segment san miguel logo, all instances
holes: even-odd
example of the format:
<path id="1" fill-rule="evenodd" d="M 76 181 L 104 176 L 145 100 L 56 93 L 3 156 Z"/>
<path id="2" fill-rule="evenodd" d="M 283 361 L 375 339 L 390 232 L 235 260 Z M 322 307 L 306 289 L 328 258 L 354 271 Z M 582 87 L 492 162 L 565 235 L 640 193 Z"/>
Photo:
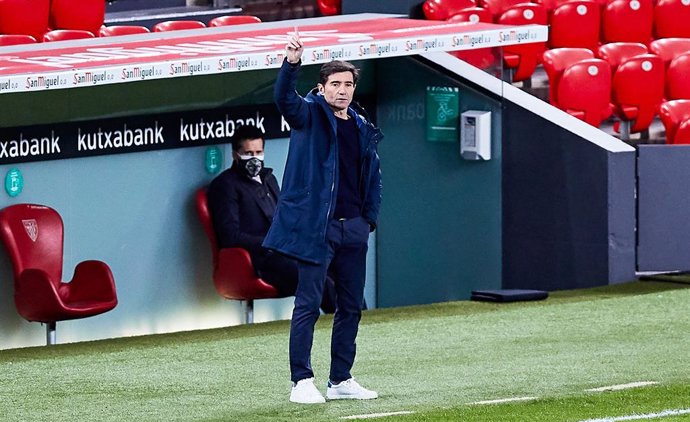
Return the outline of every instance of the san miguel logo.
<path id="1" fill-rule="evenodd" d="M 59 86 L 67 84 L 67 79 L 58 76 L 50 77 L 40 75 L 38 76 L 31 76 L 27 77 L 26 82 L 25 88 L 30 89 L 34 88 L 49 89 L 53 87 Z"/>
<path id="2" fill-rule="evenodd" d="M 22 223 L 26 232 L 30 239 L 34 242 L 36 242 L 38 235 L 38 228 L 37 221 L 34 219 L 28 219 L 26 220 L 22 220 Z"/>
<path id="3" fill-rule="evenodd" d="M 100 72 L 92 72 L 89 71 L 85 72 L 75 72 L 73 79 L 73 85 L 96 84 L 109 80 L 113 79 L 112 75 L 109 75 L 106 71 Z"/>
<path id="4" fill-rule="evenodd" d="M 123 80 L 139 79 L 142 80 L 156 76 L 160 76 L 161 72 L 156 70 L 154 66 L 150 66 L 144 67 L 134 66 L 136 67 L 126 68 L 126 67 L 122 69 L 121 78 Z"/>
<path id="5" fill-rule="evenodd" d="M 319 61 L 323 60 L 327 61 L 346 58 L 350 56 L 350 52 L 345 50 L 344 48 L 335 49 L 327 48 L 312 51 L 312 61 Z"/>
<path id="6" fill-rule="evenodd" d="M 235 57 L 229 57 L 218 60 L 218 70 L 239 71 L 252 67 L 257 67 L 257 61 L 248 57 L 239 59 Z"/>
<path id="7" fill-rule="evenodd" d="M 463 35 L 461 38 L 453 35 L 451 46 L 454 47 L 461 45 L 468 45 L 473 47 L 474 45 L 489 43 L 490 39 L 484 34 L 480 34 L 472 36 L 468 35 Z M 499 40 L 501 35 L 499 33 Z"/>
<path id="8" fill-rule="evenodd" d="M 397 47 L 393 47 L 390 43 L 380 44 L 372 43 L 368 45 L 359 45 L 359 56 L 376 55 L 381 56 L 381 55 L 397 51 Z"/>
<path id="9" fill-rule="evenodd" d="M 210 70 L 206 68 L 202 62 L 193 63 L 187 62 L 181 62 L 179 63 L 171 63 L 170 65 L 169 74 L 172 75 L 184 74 L 188 75 L 192 75 Z"/>

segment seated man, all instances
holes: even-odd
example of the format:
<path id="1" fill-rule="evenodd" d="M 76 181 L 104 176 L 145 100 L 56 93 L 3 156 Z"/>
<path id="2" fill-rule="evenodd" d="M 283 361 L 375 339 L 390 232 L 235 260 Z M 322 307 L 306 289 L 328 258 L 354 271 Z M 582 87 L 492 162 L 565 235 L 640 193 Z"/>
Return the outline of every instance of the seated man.
<path id="1" fill-rule="evenodd" d="M 208 189 L 208 203 L 220 248 L 239 247 L 249 251 L 256 274 L 266 282 L 274 286 L 284 296 L 294 295 L 297 287 L 298 275 L 296 263 L 292 259 L 264 248 L 261 245 L 271 223 L 280 191 L 277 181 L 270 168 L 264 168 L 264 139 L 261 130 L 252 126 L 245 125 L 237 128 L 232 140 L 233 165 L 215 178 Z M 332 314 L 335 310 L 335 290 L 331 280 L 325 289 L 321 307 L 324 312 Z"/>

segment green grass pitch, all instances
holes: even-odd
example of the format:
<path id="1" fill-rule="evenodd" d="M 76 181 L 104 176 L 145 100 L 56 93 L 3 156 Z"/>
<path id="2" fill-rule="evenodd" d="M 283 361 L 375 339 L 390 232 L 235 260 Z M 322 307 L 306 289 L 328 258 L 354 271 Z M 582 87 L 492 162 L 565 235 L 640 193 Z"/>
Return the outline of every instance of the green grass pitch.
<path id="1" fill-rule="evenodd" d="M 363 386 L 379 391 L 380 399 L 360 402 L 342 401 L 306 406 L 288 402 L 290 385 L 287 357 L 289 321 L 199 331 L 0 351 L 0 420 L 13 421 L 334 421 L 349 416 L 402 411 L 414 413 L 373 419 L 389 421 L 575 421 L 657 413 L 690 408 L 690 285 L 666 282 L 635 282 L 609 287 L 553 293 L 547 301 L 509 304 L 495 304 L 463 301 L 432 305 L 365 311 L 358 339 L 358 355 L 353 372 Z M 324 391 L 328 372 L 331 318 L 323 316 L 317 325 L 313 355 L 317 386 Z M 645 381 L 657 384 L 618 391 L 588 392 L 591 388 Z M 535 399 L 501 404 L 477 404 L 473 402 L 531 396 Z M 690 420 L 690 413 L 655 418 L 664 422 Z"/>

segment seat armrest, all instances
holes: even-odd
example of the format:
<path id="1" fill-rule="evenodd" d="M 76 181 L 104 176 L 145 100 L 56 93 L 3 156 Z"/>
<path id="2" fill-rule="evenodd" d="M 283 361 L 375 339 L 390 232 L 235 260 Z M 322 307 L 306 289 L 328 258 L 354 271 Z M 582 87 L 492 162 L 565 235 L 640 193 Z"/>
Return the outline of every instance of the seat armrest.
<path id="1" fill-rule="evenodd" d="M 72 282 L 65 284 L 66 290 L 65 292 L 66 296 L 65 301 L 108 301 L 117 300 L 116 290 L 113 275 L 108 265 L 102 261 L 94 260 L 87 260 L 80 263 L 76 266 Z"/>
<path id="2" fill-rule="evenodd" d="M 220 250 L 219 254 L 218 265 L 215 269 L 213 276 L 214 282 L 216 289 L 221 296 L 231 299 L 243 300 L 254 299 L 271 298 L 278 297 L 278 291 L 272 286 L 260 279 L 256 274 L 252 264 L 251 258 L 248 252 L 241 248 L 225 248 Z"/>
<path id="3" fill-rule="evenodd" d="M 224 248 L 219 251 L 218 266 L 218 271 L 226 274 L 230 273 L 232 277 L 237 278 L 246 279 L 257 278 L 249 253 L 244 248 Z"/>

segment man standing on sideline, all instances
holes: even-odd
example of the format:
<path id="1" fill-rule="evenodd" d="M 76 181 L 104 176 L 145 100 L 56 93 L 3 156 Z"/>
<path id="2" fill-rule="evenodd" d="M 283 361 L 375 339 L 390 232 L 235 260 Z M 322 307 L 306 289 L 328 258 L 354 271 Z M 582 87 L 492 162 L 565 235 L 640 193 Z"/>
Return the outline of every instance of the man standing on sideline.
<path id="1" fill-rule="evenodd" d="M 232 139 L 233 165 L 216 177 L 209 187 L 207 195 L 214 227 L 220 248 L 240 247 L 248 251 L 256 274 L 269 284 L 276 288 L 281 296 L 294 296 L 298 281 L 298 271 L 294 260 L 262 247 L 262 242 L 268 230 L 275 211 L 280 192 L 277 181 L 270 168 L 264 167 L 264 136 L 261 130 L 253 126 L 243 125 L 236 129 Z M 333 313 L 335 309 L 335 293 L 332 280 L 329 279 L 321 306 L 325 313 Z"/>
<path id="2" fill-rule="evenodd" d="M 377 145 L 382 136 L 381 131 L 369 122 L 363 109 L 352 101 L 358 78 L 358 69 L 348 62 L 335 61 L 322 65 L 318 86 L 303 99 L 295 90 L 304 47 L 296 30 L 289 38 L 283 63 L 276 82 L 274 96 L 279 110 L 291 127 L 289 150 L 283 180 L 283 191 L 271 227 L 263 245 L 297 259 L 299 278 L 291 324 L 289 348 L 292 387 L 290 401 L 300 403 L 324 403 L 325 399 L 316 387 L 310 358 L 315 324 L 319 316 L 318 310 L 327 273 L 335 280 L 337 306 L 334 318 L 331 345 L 331 365 L 326 397 L 330 399 L 376 399 L 377 393 L 364 388 L 356 382 L 350 372 L 356 355 L 356 338 L 362 309 L 369 233 L 376 228 L 381 196 L 381 181 Z"/>

